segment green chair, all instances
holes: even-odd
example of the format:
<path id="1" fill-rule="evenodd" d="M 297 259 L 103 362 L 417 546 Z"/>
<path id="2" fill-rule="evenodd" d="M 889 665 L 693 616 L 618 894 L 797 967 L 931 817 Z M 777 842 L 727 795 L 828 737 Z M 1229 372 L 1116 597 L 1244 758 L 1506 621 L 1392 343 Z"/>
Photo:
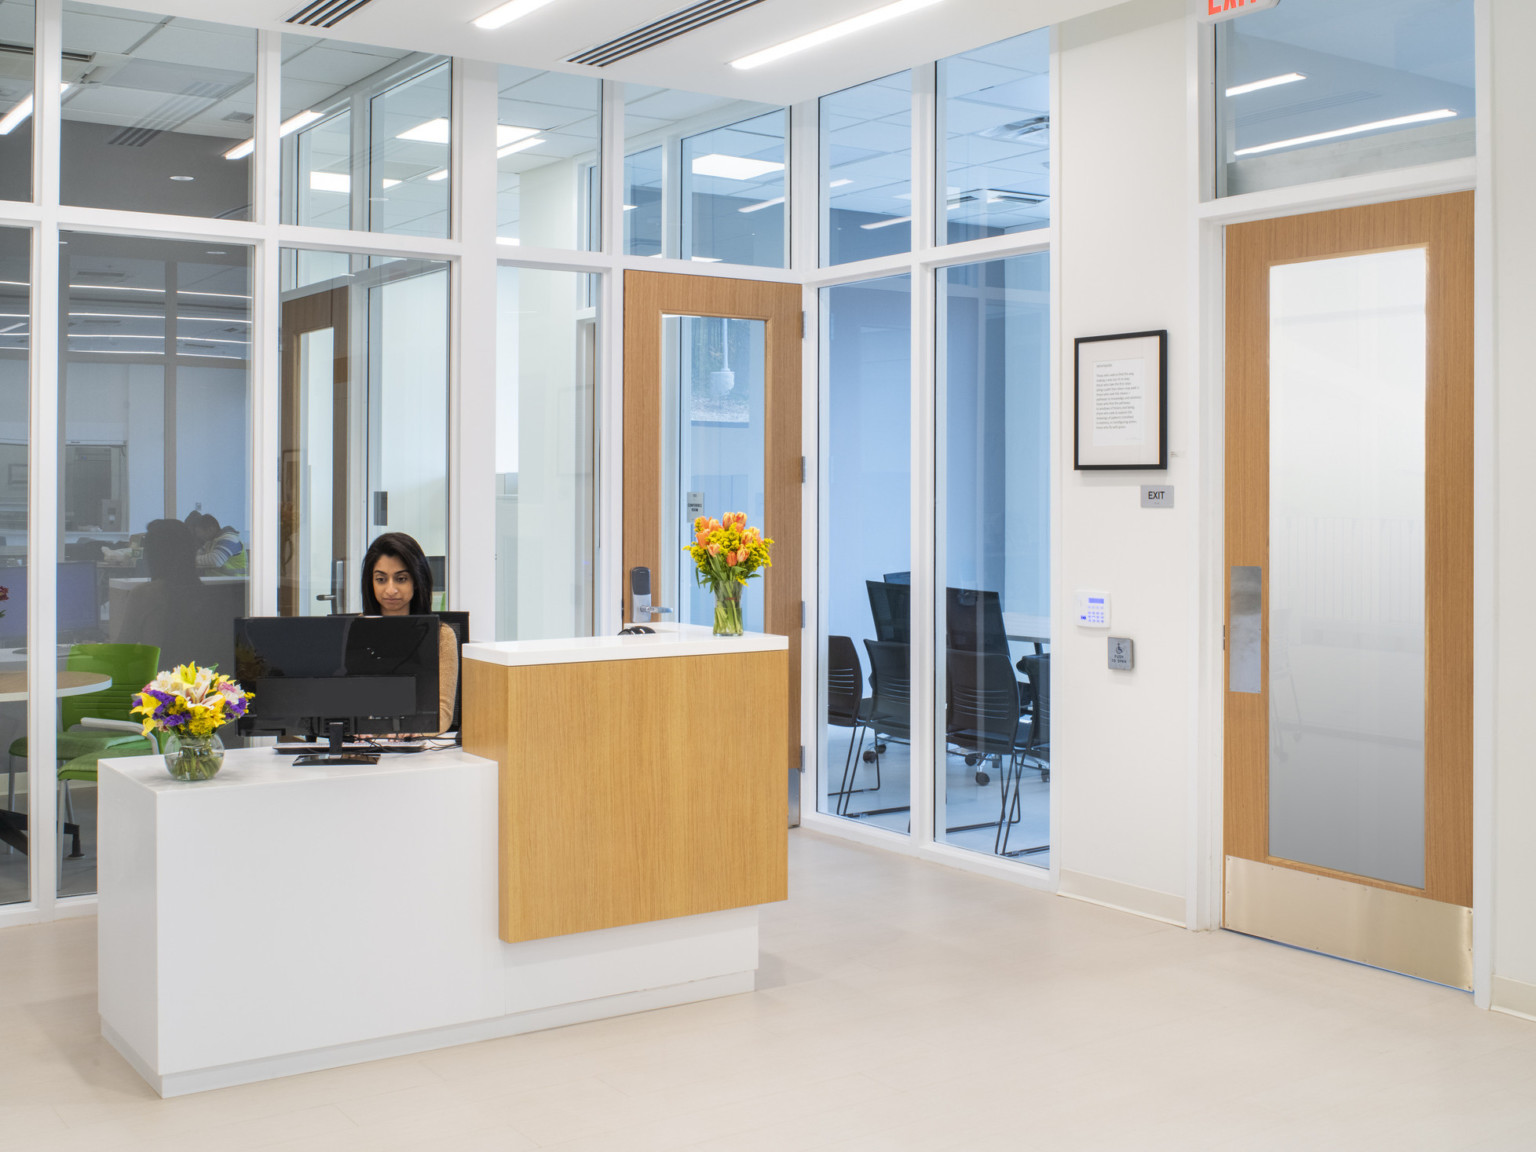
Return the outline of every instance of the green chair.
<path id="1" fill-rule="evenodd" d="M 133 696 L 157 675 L 161 651 L 157 646 L 126 644 L 78 644 L 71 646 L 66 663 L 67 670 L 111 676 L 111 686 L 93 693 L 65 697 L 60 701 L 62 721 L 57 740 L 56 758 L 62 763 L 100 751 L 112 750 L 112 755 L 134 755 L 155 750 L 151 741 L 138 733 L 142 725 L 132 717 Z M 14 805 L 14 760 L 28 757 L 28 741 L 24 735 L 9 746 L 7 808 Z"/>
<path id="2" fill-rule="evenodd" d="M 57 770 L 59 794 L 56 809 L 64 829 L 71 837 L 71 848 L 68 858 L 82 857 L 79 828 L 74 816 L 69 785 L 71 781 L 96 783 L 100 759 L 139 754 L 140 750 L 119 745 L 98 749 L 73 758 Z M 150 752 L 157 753 L 161 750 L 158 733 L 153 733 L 148 737 L 140 738 Z M 59 837 L 62 866 L 64 836 Z"/>

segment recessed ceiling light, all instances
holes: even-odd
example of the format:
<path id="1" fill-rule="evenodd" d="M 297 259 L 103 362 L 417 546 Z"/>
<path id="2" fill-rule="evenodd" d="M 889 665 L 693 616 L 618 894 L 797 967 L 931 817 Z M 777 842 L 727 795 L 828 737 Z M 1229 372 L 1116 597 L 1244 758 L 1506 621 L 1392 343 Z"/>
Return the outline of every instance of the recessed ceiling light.
<path id="1" fill-rule="evenodd" d="M 389 189 L 399 185 L 403 182 L 399 179 L 387 178 L 382 178 L 381 182 L 383 189 Z"/>
<path id="2" fill-rule="evenodd" d="M 858 32 L 939 2 L 939 0 L 898 0 L 898 2 L 872 10 L 737 59 L 731 62 L 733 67 L 739 69 L 750 69 Z"/>
<path id="3" fill-rule="evenodd" d="M 1371 122 L 1310 135 L 1282 140 L 1234 151 L 1233 156 L 1244 156 L 1322 141 L 1359 133 L 1454 117 L 1458 114 L 1452 109 L 1440 109 L 1384 120 Z"/>
<path id="4" fill-rule="evenodd" d="M 206 250 L 208 255 L 222 255 L 227 254 L 227 250 Z"/>
<path id="5" fill-rule="evenodd" d="M 855 182 L 852 179 L 845 178 L 831 181 L 828 188 L 836 188 L 849 185 Z"/>
<path id="6" fill-rule="evenodd" d="M 348 194 L 351 190 L 351 178 L 349 174 L 318 171 L 312 171 L 309 175 L 309 187 L 314 191 Z"/>
<path id="7" fill-rule="evenodd" d="M 909 223 L 911 219 L 910 215 L 905 217 L 890 218 L 860 225 L 861 229 L 866 230 L 873 230 L 904 223 Z"/>
<path id="8" fill-rule="evenodd" d="M 504 124 L 497 124 L 497 146 L 501 147 L 537 134 L 538 129 Z"/>
<path id="9" fill-rule="evenodd" d="M 722 154 L 708 154 L 694 159 L 691 166 L 693 174 L 743 181 L 757 179 L 770 173 L 783 170 L 785 164 Z"/>
<path id="10" fill-rule="evenodd" d="M 305 110 L 282 122 L 279 133 L 280 137 L 285 137 L 296 131 L 321 118 L 322 114 L 313 110 Z M 242 142 L 224 153 L 224 158 L 232 160 L 240 159 L 254 152 L 255 141 L 253 137 Z"/>
<path id="11" fill-rule="evenodd" d="M 520 238 L 497 236 L 497 244 L 513 246 L 520 246 Z"/>
<path id="12" fill-rule="evenodd" d="M 1306 79 L 1306 75 L 1296 72 L 1293 72 L 1226 88 L 1225 94 L 1228 98 L 1268 88 L 1301 81 Z"/>
<path id="13" fill-rule="evenodd" d="M 450 140 L 450 121 L 446 118 L 441 117 L 426 121 L 396 135 L 397 139 L 439 144 L 448 144 Z"/>
<path id="14" fill-rule="evenodd" d="M 430 181 L 440 181 L 446 179 L 448 175 L 447 168 L 438 170 L 427 175 L 426 179 Z"/>
<path id="15" fill-rule="evenodd" d="M 174 175 L 169 177 L 170 180 L 178 182 L 190 182 L 196 179 L 195 177 L 188 175 Z"/>
<path id="16" fill-rule="evenodd" d="M 497 152 L 497 157 L 501 158 L 546 143 L 545 138 L 535 136 L 500 147 Z"/>
<path id="17" fill-rule="evenodd" d="M 636 209 L 638 205 L 628 204 L 624 204 L 623 207 L 623 211 L 631 211 Z"/>
<path id="18" fill-rule="evenodd" d="M 784 204 L 785 198 L 783 195 L 738 208 L 739 213 L 752 213 L 775 205 Z"/>
<path id="19" fill-rule="evenodd" d="M 482 30 L 496 30 L 552 2 L 552 0 L 510 0 L 470 22 Z"/>

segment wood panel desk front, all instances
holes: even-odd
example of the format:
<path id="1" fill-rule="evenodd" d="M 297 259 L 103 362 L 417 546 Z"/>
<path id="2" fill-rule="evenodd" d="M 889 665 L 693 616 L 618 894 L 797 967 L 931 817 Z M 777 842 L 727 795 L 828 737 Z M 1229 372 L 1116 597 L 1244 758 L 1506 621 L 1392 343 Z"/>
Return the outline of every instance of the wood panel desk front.
<path id="1" fill-rule="evenodd" d="M 463 651 L 463 740 L 465 751 L 497 761 L 500 775 L 500 937 L 510 943 L 760 904 L 787 898 L 787 640 L 778 636 L 712 637 L 707 629 L 683 627 L 648 636 L 466 645 Z"/>

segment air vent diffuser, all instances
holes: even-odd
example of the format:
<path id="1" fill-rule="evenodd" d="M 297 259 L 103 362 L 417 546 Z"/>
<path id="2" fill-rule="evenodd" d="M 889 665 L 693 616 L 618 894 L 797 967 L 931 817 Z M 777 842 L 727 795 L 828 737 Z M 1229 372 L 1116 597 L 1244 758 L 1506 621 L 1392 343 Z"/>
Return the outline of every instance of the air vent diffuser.
<path id="1" fill-rule="evenodd" d="M 368 4 L 372 0 L 311 0 L 283 19 L 288 23 L 316 27 L 331 28 Z"/>
<path id="2" fill-rule="evenodd" d="M 703 0 L 692 5 L 568 58 L 570 62 L 603 67 L 649 49 L 762 2 L 762 0 Z"/>

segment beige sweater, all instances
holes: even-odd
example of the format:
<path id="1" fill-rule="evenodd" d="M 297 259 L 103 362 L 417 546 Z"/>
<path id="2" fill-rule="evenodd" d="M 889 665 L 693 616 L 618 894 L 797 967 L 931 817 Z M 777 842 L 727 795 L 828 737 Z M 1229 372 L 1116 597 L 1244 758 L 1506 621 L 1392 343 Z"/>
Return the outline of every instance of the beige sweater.
<path id="1" fill-rule="evenodd" d="M 452 629 L 443 623 L 440 627 L 439 644 L 440 652 L 439 656 L 440 666 L 439 679 L 440 713 L 439 732 L 446 731 L 452 722 L 459 672 L 459 653 L 457 639 Z"/>

